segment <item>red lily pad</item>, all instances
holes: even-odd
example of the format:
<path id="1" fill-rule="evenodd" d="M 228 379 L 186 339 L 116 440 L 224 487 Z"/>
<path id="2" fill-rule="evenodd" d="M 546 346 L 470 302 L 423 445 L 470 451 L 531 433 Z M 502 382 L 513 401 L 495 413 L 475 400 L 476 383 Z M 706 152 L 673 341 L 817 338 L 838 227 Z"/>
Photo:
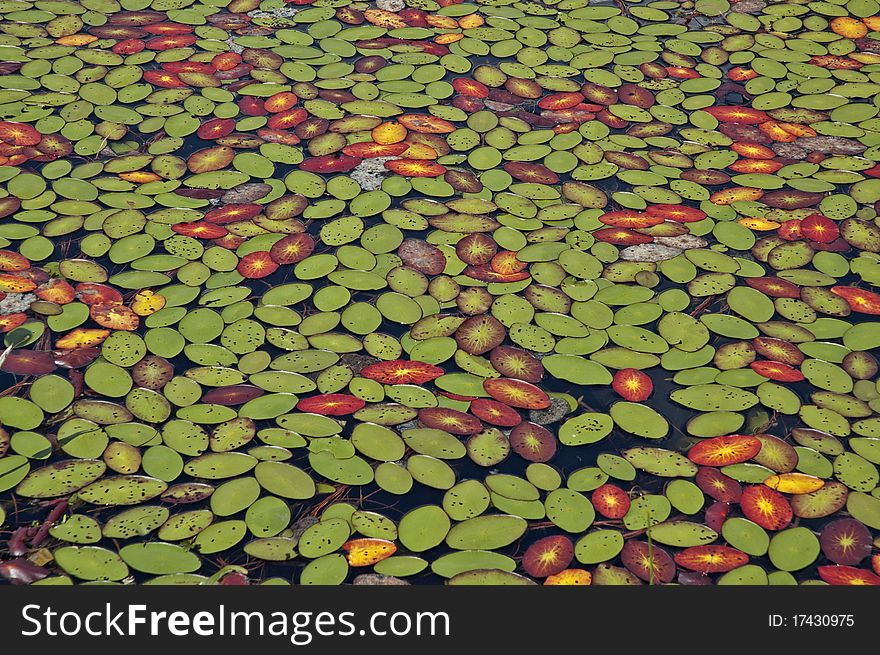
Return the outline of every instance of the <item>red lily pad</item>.
<path id="1" fill-rule="evenodd" d="M 0 121 L 0 141 L 18 146 L 33 146 L 40 143 L 42 136 L 34 127 L 29 124 L 9 121 Z"/>
<path id="2" fill-rule="evenodd" d="M 343 148 L 343 153 L 352 157 L 365 158 L 392 157 L 396 157 L 401 155 L 409 148 L 409 144 L 401 142 L 392 144 L 380 144 L 369 141 L 351 144 Z"/>
<path id="3" fill-rule="evenodd" d="M 507 162 L 503 164 L 502 168 L 515 179 L 521 182 L 552 185 L 559 182 L 559 176 L 544 165 L 536 162 Z"/>
<path id="4" fill-rule="evenodd" d="M 352 157 L 344 154 L 338 155 L 330 155 L 308 158 L 299 164 L 300 169 L 308 172 L 317 173 L 344 173 L 353 170 L 362 160 L 356 157 Z M 274 116 L 280 116 L 279 113 Z"/>
<path id="5" fill-rule="evenodd" d="M 650 243 L 654 241 L 653 237 L 640 233 L 628 228 L 619 228 L 609 227 L 599 229 L 592 232 L 593 237 L 599 241 L 616 245 L 622 245 L 626 246 Z"/>
<path id="6" fill-rule="evenodd" d="M 65 350 L 57 350 L 53 351 L 54 362 L 60 367 L 70 369 L 77 369 L 82 368 L 91 363 L 100 356 L 100 349 L 95 347 L 81 347 Z"/>
<path id="7" fill-rule="evenodd" d="M 760 360 L 750 363 L 750 367 L 758 374 L 769 379 L 782 382 L 797 382 L 805 379 L 805 376 L 799 370 L 781 362 Z"/>
<path id="8" fill-rule="evenodd" d="M 787 341 L 781 339 L 761 336 L 753 339 L 751 343 L 757 353 L 768 359 L 785 364 L 792 367 L 800 365 L 806 357 L 795 345 Z"/>
<path id="9" fill-rule="evenodd" d="M 880 586 L 880 576 L 870 571 L 850 566 L 842 565 L 824 565 L 818 567 L 818 573 L 821 579 L 831 585 L 840 586 L 852 585 L 855 586 Z"/>
<path id="10" fill-rule="evenodd" d="M 138 328 L 141 318 L 128 307 L 120 304 L 91 304 L 89 314 L 93 321 L 105 328 L 113 330 L 133 331 Z"/>
<path id="11" fill-rule="evenodd" d="M 537 104 L 539 108 L 552 110 L 556 111 L 560 110 L 573 108 L 582 103 L 584 99 L 584 95 L 578 92 L 560 92 L 547 95 L 539 100 Z"/>
<path id="12" fill-rule="evenodd" d="M 788 241 L 794 241 L 802 239 L 803 235 L 801 231 L 801 219 L 789 219 L 791 220 L 784 221 L 777 230 L 778 237 Z"/>
<path id="13" fill-rule="evenodd" d="M 455 435 L 471 435 L 483 431 L 483 426 L 480 420 L 474 416 L 450 408 L 435 407 L 419 409 L 418 420 L 426 427 L 443 430 Z"/>
<path id="14" fill-rule="evenodd" d="M 304 412 L 312 413 L 329 416 L 339 416 L 351 414 L 363 408 L 366 404 L 364 400 L 352 395 L 335 393 L 328 393 L 301 399 L 297 404 L 297 409 Z"/>
<path id="15" fill-rule="evenodd" d="M 740 506 L 745 517 L 764 528 L 768 530 L 780 530 L 788 526 L 792 519 L 793 515 L 792 509 L 788 502 L 783 495 L 763 485 L 752 485 L 744 488 L 740 499 Z"/>
<path id="16" fill-rule="evenodd" d="M 174 367 L 167 359 L 153 355 L 148 355 L 134 365 L 131 372 L 132 379 L 138 386 L 154 390 L 161 390 L 174 376 Z M 209 396 L 212 390 L 202 396 L 203 399 Z M 207 399 L 205 402 L 216 402 Z"/>
<path id="17" fill-rule="evenodd" d="M 550 400 L 546 393 L 535 385 L 521 380 L 510 378 L 492 378 L 483 381 L 483 387 L 487 393 L 496 400 L 513 407 L 533 410 L 546 409 L 551 405 Z"/>
<path id="18" fill-rule="evenodd" d="M 293 109 L 275 113 L 268 119 L 266 124 L 269 129 L 292 129 L 297 127 L 306 122 L 309 116 L 308 112 L 302 108 L 291 108 Z M 265 108 L 263 104 L 259 107 L 262 111 L 255 112 L 258 114 L 265 113 Z"/>
<path id="19" fill-rule="evenodd" d="M 395 360 L 391 361 L 383 361 L 368 365 L 359 372 L 362 377 L 377 381 L 383 384 L 413 384 L 422 385 L 443 375 L 445 371 L 440 367 L 427 363 L 414 360 Z"/>
<path id="20" fill-rule="evenodd" d="M 736 123 L 754 125 L 770 121 L 771 117 L 762 111 L 745 106 L 715 106 L 705 108 L 702 110 L 710 114 L 720 122 L 725 123 Z"/>
<path id="21" fill-rule="evenodd" d="M 529 546 L 522 557 L 522 566 L 526 573 L 533 577 L 543 578 L 560 573 L 568 567 L 574 556 L 574 547 L 571 540 L 567 537 L 562 535 L 554 535 L 540 539 Z"/>
<path id="22" fill-rule="evenodd" d="M 253 385 L 243 384 L 239 385 L 233 385 L 211 389 L 202 396 L 201 402 L 227 406 L 234 406 L 241 405 L 260 396 L 264 395 L 265 391 Z"/>
<path id="23" fill-rule="evenodd" d="M 819 539 L 822 551 L 827 558 L 836 564 L 849 565 L 857 565 L 871 554 L 873 538 L 869 529 L 862 523 L 852 518 L 843 518 L 831 522 L 822 529 Z"/>
<path id="24" fill-rule="evenodd" d="M 307 258 L 313 251 L 315 247 L 315 240 L 311 235 L 304 233 L 296 233 L 284 237 L 271 246 L 269 251 L 269 255 L 273 261 L 279 264 L 295 264 Z"/>
<path id="25" fill-rule="evenodd" d="M 704 514 L 704 520 L 706 525 L 716 532 L 720 533 L 724 523 L 727 519 L 730 509 L 730 504 L 724 502 L 716 501 L 707 508 Z"/>
<path id="26" fill-rule="evenodd" d="M 179 79 L 177 75 L 160 69 L 154 69 L 152 70 L 147 70 L 143 72 L 143 79 L 152 84 L 164 88 L 187 88 L 188 85 Z"/>
<path id="27" fill-rule="evenodd" d="M 455 125 L 444 119 L 428 114 L 405 114 L 396 119 L 408 129 L 418 133 L 441 134 L 447 134 L 453 132 L 457 129 Z"/>
<path id="28" fill-rule="evenodd" d="M 591 501 L 596 511 L 603 516 L 610 519 L 621 519 L 627 514 L 630 508 L 631 501 L 627 493 L 619 487 L 613 484 L 605 483 L 594 490 L 591 496 Z"/>
<path id="29" fill-rule="evenodd" d="M 505 377 L 519 379 L 533 384 L 541 381 L 544 374 L 544 368 L 540 360 L 526 350 L 510 346 L 501 345 L 493 349 L 490 354 L 490 358 L 493 368 Z"/>
<path id="30" fill-rule="evenodd" d="M 645 211 L 650 216 L 660 217 L 665 220 L 673 221 L 683 223 L 697 222 L 706 218 L 707 214 L 700 209 L 683 205 L 669 204 L 657 204 L 648 206 Z"/>
<path id="31" fill-rule="evenodd" d="M 675 563 L 686 569 L 703 573 L 723 573 L 747 564 L 750 559 L 747 554 L 735 548 L 722 545 L 702 545 L 687 548 L 675 555 Z"/>
<path id="32" fill-rule="evenodd" d="M 46 375 L 54 371 L 57 367 L 52 353 L 47 351 L 25 350 L 13 350 L 8 352 L 5 359 L 0 366 L 0 370 L 14 375 L 31 376 L 39 376 Z"/>
<path id="33" fill-rule="evenodd" d="M 630 540 L 625 543 L 620 556 L 625 568 L 640 579 L 655 584 L 665 584 L 671 582 L 675 574 L 676 569 L 674 560 L 667 551 L 656 544 L 635 540 Z"/>
<path id="34" fill-rule="evenodd" d="M 220 225 L 249 220 L 260 214 L 264 210 L 263 206 L 255 203 L 239 203 L 222 206 L 207 212 L 204 217 L 204 220 L 210 223 Z"/>
<path id="35" fill-rule="evenodd" d="M 468 78 L 455 78 L 451 83 L 454 90 L 458 93 L 462 95 L 474 98 L 487 98 L 489 95 L 489 89 L 483 84 L 475 80 Z"/>
<path id="36" fill-rule="evenodd" d="M 519 260 L 516 255 L 516 252 L 504 250 L 498 253 L 491 259 L 490 266 L 495 273 L 506 275 L 511 275 L 519 273 L 525 270 L 528 266 L 528 264 Z"/>
<path id="37" fill-rule="evenodd" d="M 196 133 L 198 137 L 204 140 L 214 140 L 231 134 L 235 129 L 236 123 L 234 119 L 230 118 L 214 118 L 202 124 L 198 129 Z"/>
<path id="38" fill-rule="evenodd" d="M 605 213 L 599 217 L 600 222 L 609 226 L 636 229 L 645 228 L 664 223 L 665 219 L 659 216 L 653 215 L 632 210 L 620 210 Z"/>
<path id="39" fill-rule="evenodd" d="M 642 371 L 632 368 L 625 368 L 617 371 L 614 375 L 612 381 L 612 388 L 621 396 L 627 400 L 633 402 L 640 402 L 649 398 L 653 391 L 653 384 L 650 377 Z"/>
<path id="40" fill-rule="evenodd" d="M 760 291 L 766 295 L 773 297 L 799 299 L 801 294 L 799 287 L 793 283 L 776 277 L 746 277 L 745 281 L 747 285 Z"/>
<path id="41" fill-rule="evenodd" d="M 237 270 L 244 278 L 251 279 L 257 279 L 266 277 L 278 270 L 279 264 L 274 261 L 268 251 L 256 251 L 247 254 L 241 258 L 237 266 Z"/>
<path id="42" fill-rule="evenodd" d="M 470 412 L 487 423 L 503 427 L 513 427 L 522 423 L 522 417 L 512 408 L 498 401 L 486 399 L 476 399 L 470 403 Z"/>
<path id="43" fill-rule="evenodd" d="M 880 315 L 880 294 L 879 294 L 855 287 L 838 285 L 831 288 L 832 293 L 842 297 L 854 312 L 875 315 Z"/>
<path id="44" fill-rule="evenodd" d="M 528 279 L 530 275 L 524 271 L 516 273 L 505 274 L 496 272 L 484 266 L 468 266 L 463 274 L 474 279 L 486 282 L 508 283 L 520 281 Z"/>
<path id="45" fill-rule="evenodd" d="M 825 244 L 833 242 L 839 237 L 840 233 L 838 226 L 835 222 L 821 214 L 812 214 L 801 221 L 800 230 L 803 236 L 812 241 Z"/>
<path id="46" fill-rule="evenodd" d="M 529 462 L 547 462 L 553 458 L 557 450 L 557 439 L 552 432 L 540 425 L 525 420 L 512 429 L 509 436 L 510 447 L 521 457 Z"/>
<path id="47" fill-rule="evenodd" d="M 28 319 L 28 315 L 22 311 L 10 314 L 0 316 L 0 333 L 7 333 L 24 324 Z"/>
<path id="48" fill-rule="evenodd" d="M 701 467 L 698 471 L 695 477 L 695 482 L 700 489 L 706 494 L 715 500 L 720 502 L 733 503 L 739 502 L 742 494 L 742 487 L 737 481 L 714 468 L 705 467 Z"/>
<path id="49" fill-rule="evenodd" d="M 0 250 L 0 271 L 4 271 L 6 272 L 27 270 L 31 265 L 30 261 L 22 255 L 16 252 L 8 250 Z"/>
<path id="50" fill-rule="evenodd" d="M 209 239 L 213 239 L 220 238 L 228 234 L 228 230 L 220 225 L 210 223 L 203 221 L 198 221 L 190 223 L 181 223 L 170 226 L 175 233 L 194 238 Z"/>
<path id="51" fill-rule="evenodd" d="M 60 278 L 52 278 L 34 290 L 34 294 L 42 300 L 55 303 L 61 305 L 69 303 L 76 299 L 76 289 L 66 281 Z"/>

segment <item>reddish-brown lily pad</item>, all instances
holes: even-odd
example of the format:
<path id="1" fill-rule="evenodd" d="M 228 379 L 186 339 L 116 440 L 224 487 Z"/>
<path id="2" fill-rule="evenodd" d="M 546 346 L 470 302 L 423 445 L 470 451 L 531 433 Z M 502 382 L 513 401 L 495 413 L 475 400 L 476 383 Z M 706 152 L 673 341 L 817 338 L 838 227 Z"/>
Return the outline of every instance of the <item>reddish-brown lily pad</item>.
<path id="1" fill-rule="evenodd" d="M 543 578 L 560 573 L 568 567 L 574 556 L 574 547 L 571 540 L 567 537 L 562 535 L 555 535 L 542 538 L 530 545 L 523 555 L 522 566 L 526 573 L 534 577 Z"/>
<path id="2" fill-rule="evenodd" d="M 534 410 L 545 409 L 550 406 L 550 400 L 546 393 L 538 387 L 525 381 L 511 378 L 491 378 L 483 381 L 483 389 L 496 400 L 512 407 Z"/>

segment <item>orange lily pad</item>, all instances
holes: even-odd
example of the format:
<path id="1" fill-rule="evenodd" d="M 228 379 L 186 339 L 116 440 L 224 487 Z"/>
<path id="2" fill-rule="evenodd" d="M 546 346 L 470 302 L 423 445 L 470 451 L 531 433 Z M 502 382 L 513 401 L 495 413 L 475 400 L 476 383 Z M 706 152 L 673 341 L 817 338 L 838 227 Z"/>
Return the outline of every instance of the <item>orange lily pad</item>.
<path id="1" fill-rule="evenodd" d="M 110 304 L 121 304 L 123 301 L 123 296 L 118 290 L 108 285 L 96 283 L 78 283 L 75 288 L 77 298 L 83 303 L 87 305 Z"/>
<path id="2" fill-rule="evenodd" d="M 0 250 L 0 271 L 10 272 L 27 270 L 31 265 L 30 261 L 22 255 L 16 252 L 8 250 Z"/>
<path id="3" fill-rule="evenodd" d="M 103 327 L 113 330 L 133 331 L 137 329 L 140 323 L 140 317 L 130 308 L 121 304 L 95 304 L 90 306 L 90 318 Z"/>
<path id="4" fill-rule="evenodd" d="M 409 149 L 410 145 L 402 142 L 388 144 L 384 144 L 373 142 L 358 142 L 347 146 L 343 148 L 343 153 L 353 157 L 366 158 L 389 157 L 395 157 L 401 155 Z"/>
<path id="5" fill-rule="evenodd" d="M 20 276 L 12 274 L 0 273 L 0 291 L 10 293 L 25 293 L 36 289 L 37 285 L 33 280 Z"/>
<path id="6" fill-rule="evenodd" d="M 27 314 L 20 312 L 0 316 L 0 332 L 5 333 L 9 332 L 22 325 L 27 321 Z"/>
<path id="7" fill-rule="evenodd" d="M 76 328 L 65 335 L 57 339 L 55 343 L 55 347 L 60 350 L 86 348 L 100 345 L 110 334 L 110 329 L 82 328 Z"/>
<path id="8" fill-rule="evenodd" d="M 35 295 L 42 300 L 55 303 L 61 305 L 71 302 L 76 298 L 76 291 L 67 281 L 59 278 L 53 278 L 46 282 L 33 291 Z"/>
<path id="9" fill-rule="evenodd" d="M 408 129 L 415 132 L 435 134 L 444 134 L 453 132 L 457 129 L 455 125 L 450 122 L 435 116 L 424 114 L 405 114 L 397 118 L 398 122 Z"/>
<path id="10" fill-rule="evenodd" d="M 438 163 L 419 159 L 394 159 L 385 162 L 384 167 L 393 172 L 408 177 L 437 177 L 444 174 L 447 169 Z"/>
<path id="11" fill-rule="evenodd" d="M 592 579 L 592 575 L 589 571 L 582 569 L 567 569 L 556 574 L 546 577 L 544 584 L 546 586 L 590 586 Z"/>
<path id="12" fill-rule="evenodd" d="M 8 121 L 0 121 L 0 141 L 18 146 L 33 146 L 39 144 L 43 136 L 31 125 L 24 123 Z"/>
<path id="13" fill-rule="evenodd" d="M 395 543 L 388 540 L 376 538 L 357 538 L 345 542 L 342 547 L 346 554 L 346 558 L 350 566 L 355 567 L 371 566 L 391 556 L 397 551 L 397 547 Z"/>

